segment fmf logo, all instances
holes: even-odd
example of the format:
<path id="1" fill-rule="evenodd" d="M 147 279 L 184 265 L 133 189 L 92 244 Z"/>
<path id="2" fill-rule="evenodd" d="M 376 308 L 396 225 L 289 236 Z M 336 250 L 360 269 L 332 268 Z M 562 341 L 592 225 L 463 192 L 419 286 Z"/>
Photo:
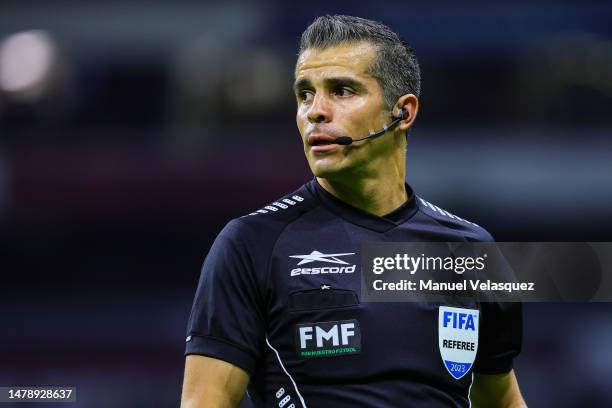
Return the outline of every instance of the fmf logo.
<path id="1" fill-rule="evenodd" d="M 478 324 L 479 310 L 439 306 L 439 347 L 442 359 L 447 370 L 455 379 L 460 379 L 468 373 L 473 364 L 477 352 L 479 327 Z"/>
<path id="2" fill-rule="evenodd" d="M 360 352 L 361 336 L 359 325 L 356 319 L 350 320 L 309 323 L 296 325 L 296 331 L 295 331 L 297 351 L 298 357 L 305 358 L 322 357 L 326 357 L 351 354 L 356 354 Z"/>
<path id="3" fill-rule="evenodd" d="M 294 258 L 301 259 L 297 266 L 314 262 L 320 262 L 343 265 L 347 265 L 349 266 L 327 266 L 311 268 L 295 268 L 291 270 L 290 276 L 306 275 L 327 274 L 352 273 L 356 270 L 356 265 L 352 265 L 340 258 L 346 256 L 353 255 L 356 253 L 339 253 L 325 254 L 315 250 L 309 254 L 301 255 L 291 255 L 290 258 Z"/>

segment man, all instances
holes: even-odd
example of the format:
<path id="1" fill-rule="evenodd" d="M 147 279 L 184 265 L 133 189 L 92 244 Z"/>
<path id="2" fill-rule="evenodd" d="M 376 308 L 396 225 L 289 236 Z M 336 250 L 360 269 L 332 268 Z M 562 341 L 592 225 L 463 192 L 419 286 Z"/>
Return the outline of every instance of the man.
<path id="1" fill-rule="evenodd" d="M 362 242 L 391 241 L 491 241 L 491 236 L 479 226 L 453 215 L 416 196 L 405 182 L 406 136 L 417 115 L 419 104 L 420 76 L 418 64 L 409 47 L 387 27 L 377 22 L 348 16 L 325 16 L 316 19 L 303 33 L 295 73 L 296 118 L 307 160 L 315 178 L 294 192 L 249 215 L 230 222 L 218 236 L 205 261 L 189 322 L 182 407 L 236 407 L 247 392 L 255 407 L 453 407 L 458 406 L 515 407 L 524 406 L 512 368 L 512 360 L 521 349 L 521 317 L 518 308 L 487 303 L 476 305 L 480 312 L 478 353 L 471 372 L 455 377 L 445 368 L 438 346 L 438 309 L 443 306 L 426 303 L 360 303 L 360 250 Z M 381 128 L 380 136 L 356 140 Z"/>

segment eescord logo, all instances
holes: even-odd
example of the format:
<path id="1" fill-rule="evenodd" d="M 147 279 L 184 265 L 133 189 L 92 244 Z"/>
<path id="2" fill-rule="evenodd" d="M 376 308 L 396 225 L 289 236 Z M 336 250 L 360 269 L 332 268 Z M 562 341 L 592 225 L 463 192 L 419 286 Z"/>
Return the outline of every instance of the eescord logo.
<path id="1" fill-rule="evenodd" d="M 359 325 L 356 319 L 349 320 L 309 323 L 296 325 L 296 329 L 295 333 L 298 357 L 305 358 L 334 356 L 350 354 L 356 354 L 360 352 L 361 336 Z"/>
<path id="2" fill-rule="evenodd" d="M 346 256 L 353 255 L 356 253 L 341 253 L 325 254 L 315 250 L 309 254 L 303 255 L 291 255 L 290 258 L 294 258 L 301 259 L 297 266 L 314 262 L 322 262 L 334 264 L 347 265 L 349 266 L 329 266 L 310 268 L 296 268 L 291 270 L 290 276 L 306 275 L 327 274 L 350 273 L 355 273 L 356 265 L 351 265 L 347 262 L 339 258 Z"/>
<path id="3" fill-rule="evenodd" d="M 346 267 L 331 267 L 309 268 L 296 268 L 291 270 L 291 276 L 306 275 L 328 274 L 351 273 L 355 272 L 356 265 L 351 265 Z"/>

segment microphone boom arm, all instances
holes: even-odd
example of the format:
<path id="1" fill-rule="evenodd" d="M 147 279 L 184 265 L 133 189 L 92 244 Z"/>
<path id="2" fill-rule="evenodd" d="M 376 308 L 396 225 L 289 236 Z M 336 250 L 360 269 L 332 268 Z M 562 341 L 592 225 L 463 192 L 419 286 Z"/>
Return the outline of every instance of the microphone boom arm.
<path id="1" fill-rule="evenodd" d="M 402 109 L 402 114 L 384 127 L 380 130 L 360 138 L 354 139 L 348 136 L 340 136 L 335 138 L 335 143 L 341 145 L 349 145 L 355 142 L 378 137 L 394 127 L 398 122 L 405 118 Z"/>

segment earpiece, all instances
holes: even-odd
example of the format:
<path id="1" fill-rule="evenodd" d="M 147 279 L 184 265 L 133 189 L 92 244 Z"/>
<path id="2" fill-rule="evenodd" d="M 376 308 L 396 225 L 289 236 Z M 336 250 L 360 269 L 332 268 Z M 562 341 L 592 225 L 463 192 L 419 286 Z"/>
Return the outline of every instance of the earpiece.
<path id="1" fill-rule="evenodd" d="M 403 108 L 400 108 L 400 111 L 398 116 L 394 116 L 394 119 L 407 119 L 408 117 L 408 111 Z"/>

